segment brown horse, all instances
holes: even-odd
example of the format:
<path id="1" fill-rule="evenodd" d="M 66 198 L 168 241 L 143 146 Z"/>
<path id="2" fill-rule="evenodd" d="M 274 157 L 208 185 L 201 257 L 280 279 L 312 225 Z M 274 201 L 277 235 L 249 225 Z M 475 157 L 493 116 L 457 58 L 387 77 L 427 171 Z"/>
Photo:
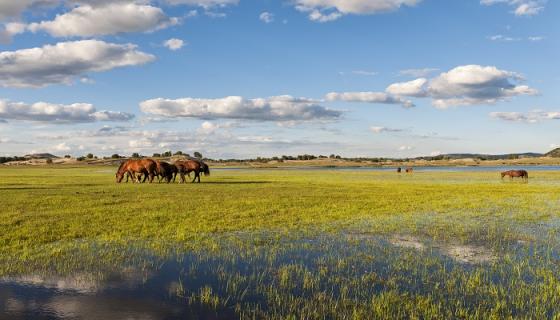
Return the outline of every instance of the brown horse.
<path id="1" fill-rule="evenodd" d="M 502 180 L 505 176 L 509 176 L 511 180 L 512 179 L 516 177 L 521 177 L 522 179 L 523 180 L 528 181 L 529 178 L 528 173 L 526 170 L 510 170 L 501 173 L 501 176 Z"/>
<path id="2" fill-rule="evenodd" d="M 397 169 L 397 173 L 401 173 L 402 171 L 401 167 L 398 167 Z"/>
<path id="3" fill-rule="evenodd" d="M 186 173 L 190 177 L 189 173 L 194 171 L 195 175 L 192 181 L 194 183 L 198 178 L 198 183 L 200 183 L 200 173 L 203 172 L 206 177 L 210 175 L 209 167 L 203 162 L 199 160 L 194 160 L 191 159 L 187 160 L 179 160 L 175 162 L 175 165 L 179 174 L 180 174 L 181 179 L 180 183 L 186 183 L 185 176 Z"/>
<path id="4" fill-rule="evenodd" d="M 145 182 L 148 177 L 150 178 L 148 182 L 152 183 L 155 176 L 156 175 L 157 165 L 155 161 L 150 159 L 141 159 L 139 160 L 128 160 L 122 163 L 119 167 L 116 174 L 116 182 L 120 183 L 123 179 L 126 173 L 127 177 L 128 182 L 128 177 L 132 178 L 133 182 L 140 182 L 136 175 L 139 174 L 144 175 L 144 180 L 141 182 Z"/>
<path id="5" fill-rule="evenodd" d="M 156 174 L 159 176 L 158 180 L 160 183 L 162 179 L 164 179 L 169 183 L 173 180 L 174 182 L 178 172 L 177 167 L 174 165 L 170 164 L 166 162 L 156 160 Z"/>
<path id="6" fill-rule="evenodd" d="M 409 167 L 405 169 L 406 173 L 413 173 L 413 168 L 411 167 Z"/>

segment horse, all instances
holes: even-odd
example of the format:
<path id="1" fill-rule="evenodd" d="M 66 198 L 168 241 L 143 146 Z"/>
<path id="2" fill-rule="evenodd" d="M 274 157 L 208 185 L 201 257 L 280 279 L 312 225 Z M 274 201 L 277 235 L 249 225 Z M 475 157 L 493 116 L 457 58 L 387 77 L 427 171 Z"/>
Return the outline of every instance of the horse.
<path id="1" fill-rule="evenodd" d="M 413 173 L 413 168 L 411 167 L 409 167 L 405 169 L 406 173 Z"/>
<path id="2" fill-rule="evenodd" d="M 178 172 L 177 167 L 174 165 L 170 164 L 166 162 L 156 160 L 156 173 L 158 176 L 158 182 L 161 182 L 162 179 L 164 179 L 169 183 L 173 180 L 174 182 Z"/>
<path id="3" fill-rule="evenodd" d="M 528 172 L 524 170 L 510 170 L 501 173 L 501 176 L 502 180 L 505 176 L 509 176 L 511 180 L 512 179 L 515 177 L 521 177 L 522 179 L 523 180 L 528 181 L 529 177 Z"/>
<path id="4" fill-rule="evenodd" d="M 400 167 L 397 168 L 397 173 L 401 173 L 402 172 L 402 168 Z"/>
<path id="5" fill-rule="evenodd" d="M 138 160 L 128 160 L 123 162 L 119 167 L 115 175 L 117 183 L 120 183 L 126 174 L 127 176 L 127 180 L 128 182 L 128 177 L 132 177 L 133 182 L 140 182 L 136 175 L 139 174 L 143 174 L 145 179 L 141 182 L 145 182 L 148 177 L 151 184 L 156 174 L 157 165 L 155 161 L 150 159 L 142 159 Z"/>
<path id="6" fill-rule="evenodd" d="M 190 172 L 194 172 L 195 176 L 191 182 L 194 183 L 198 178 L 198 183 L 200 183 L 200 174 L 202 171 L 206 177 L 210 175 L 209 167 L 203 161 L 190 159 L 188 160 L 179 160 L 174 163 L 181 178 L 180 184 L 186 182 L 185 178 L 185 174 L 189 175 Z"/>

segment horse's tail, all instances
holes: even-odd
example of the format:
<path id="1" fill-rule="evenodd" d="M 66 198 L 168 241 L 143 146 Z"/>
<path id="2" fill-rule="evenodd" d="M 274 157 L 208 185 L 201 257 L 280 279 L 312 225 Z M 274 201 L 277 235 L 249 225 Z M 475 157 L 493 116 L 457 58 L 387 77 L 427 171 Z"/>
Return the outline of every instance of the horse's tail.
<path id="1" fill-rule="evenodd" d="M 201 163 L 201 168 L 204 173 L 205 176 L 209 176 L 210 174 L 209 166 L 203 162 L 201 160 L 200 165 Z"/>

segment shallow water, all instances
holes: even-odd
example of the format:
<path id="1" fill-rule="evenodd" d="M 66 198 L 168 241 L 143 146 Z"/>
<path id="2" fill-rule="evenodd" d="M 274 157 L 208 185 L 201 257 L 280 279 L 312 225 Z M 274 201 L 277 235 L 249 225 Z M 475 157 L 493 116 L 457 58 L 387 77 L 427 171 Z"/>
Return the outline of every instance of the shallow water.
<path id="1" fill-rule="evenodd" d="M 232 319 L 242 317 L 284 317 L 291 314 L 312 315 L 310 309 L 323 315 L 351 314 L 353 308 L 368 308 L 372 297 L 389 293 L 405 293 L 411 296 L 429 296 L 444 303 L 460 300 L 466 310 L 474 310 L 486 296 L 467 299 L 456 284 L 445 284 L 450 278 L 459 283 L 483 275 L 487 281 L 486 285 L 503 286 L 508 290 L 517 290 L 508 286 L 512 279 L 529 285 L 536 280 L 529 272 L 533 266 L 550 267 L 551 272 L 557 273 L 558 257 L 553 255 L 544 260 L 538 258 L 552 251 L 545 244 L 516 242 L 505 248 L 494 248 L 487 244 L 444 243 L 405 234 L 390 236 L 345 233 L 308 238 L 269 238 L 265 235 L 256 240 L 249 235 L 241 235 L 232 240 L 226 240 L 213 250 L 196 252 L 185 251 L 170 255 L 160 256 L 150 251 L 122 249 L 123 258 L 114 263 L 103 254 L 103 250 L 116 251 L 101 244 L 98 252 L 74 252 L 71 261 L 99 261 L 94 265 L 73 265 L 72 267 L 15 274 L 0 280 L 0 318 L 17 319 L 171 319 L 179 318 L 216 319 Z M 515 278 L 511 271 L 521 267 L 527 271 L 523 277 Z M 53 267 L 65 263 L 52 260 Z M 521 310 L 519 314 L 530 314 L 528 310 Z M 554 313 L 556 305 L 549 312 Z"/>
<path id="2" fill-rule="evenodd" d="M 419 172 L 494 172 L 499 172 L 511 170 L 518 170 L 522 169 L 536 171 L 560 171 L 560 166 L 538 165 L 519 165 L 517 166 L 414 166 L 414 171 Z M 345 167 L 329 166 L 315 167 L 311 166 L 301 167 L 296 167 L 262 168 L 262 170 L 272 169 L 279 170 L 312 170 L 357 171 L 396 171 L 397 165 L 396 166 L 386 167 Z M 261 168 L 220 168 L 218 167 L 211 170 L 250 170 L 261 169 Z M 405 168 L 407 166 L 401 166 L 401 168 Z"/>

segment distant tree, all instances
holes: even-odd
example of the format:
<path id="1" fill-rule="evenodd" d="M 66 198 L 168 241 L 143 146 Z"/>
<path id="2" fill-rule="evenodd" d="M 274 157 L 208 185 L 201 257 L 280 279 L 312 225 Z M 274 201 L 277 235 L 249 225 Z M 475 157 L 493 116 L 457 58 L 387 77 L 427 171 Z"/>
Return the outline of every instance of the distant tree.
<path id="1" fill-rule="evenodd" d="M 183 153 L 182 151 L 178 151 L 174 153 L 175 156 L 179 156 L 184 154 Z"/>
<path id="2" fill-rule="evenodd" d="M 89 159 L 93 159 L 94 157 L 95 156 L 91 153 L 89 153 L 85 156 Z"/>
<path id="3" fill-rule="evenodd" d="M 119 159 L 120 157 L 120 155 L 118 154 L 115 154 L 111 155 L 111 158 L 114 159 Z"/>
<path id="4" fill-rule="evenodd" d="M 162 156 L 160 153 L 153 153 L 153 156 L 151 157 L 155 157 L 158 158 Z"/>
<path id="5" fill-rule="evenodd" d="M 71 155 L 66 155 L 63 157 L 67 159 L 71 158 Z"/>
<path id="6" fill-rule="evenodd" d="M 203 156 L 200 152 L 196 151 L 198 152 L 194 152 L 194 157 L 200 159 L 204 158 L 203 157 Z"/>
<path id="7" fill-rule="evenodd" d="M 46 161 L 46 163 L 50 165 L 51 164 L 53 164 L 53 162 L 52 158 L 48 158 Z"/>
<path id="8" fill-rule="evenodd" d="M 140 154 L 136 152 L 134 153 L 132 153 L 131 157 L 134 158 L 140 158 Z"/>
<path id="9" fill-rule="evenodd" d="M 167 151 L 163 153 L 162 156 L 165 157 L 170 157 L 172 156 L 172 152 L 171 151 Z"/>
<path id="10" fill-rule="evenodd" d="M 86 158 L 82 156 L 79 157 L 75 160 L 80 161 L 84 161 Z"/>
<path id="11" fill-rule="evenodd" d="M 336 157 L 336 155 L 334 154 L 332 154 L 328 157 L 331 159 L 335 159 Z"/>

